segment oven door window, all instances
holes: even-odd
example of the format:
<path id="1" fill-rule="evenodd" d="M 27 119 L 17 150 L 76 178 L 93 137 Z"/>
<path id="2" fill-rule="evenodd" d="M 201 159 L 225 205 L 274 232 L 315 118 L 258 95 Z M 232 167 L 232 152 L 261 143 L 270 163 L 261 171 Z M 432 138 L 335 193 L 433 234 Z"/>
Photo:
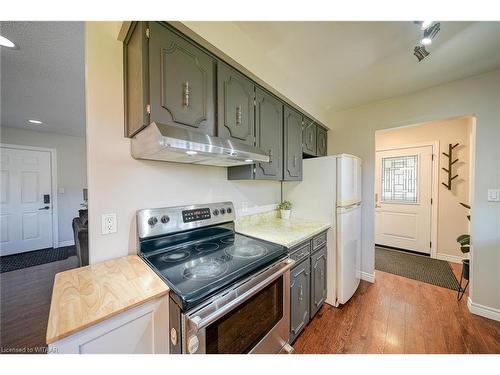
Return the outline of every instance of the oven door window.
<path id="1" fill-rule="evenodd" d="M 218 353 L 222 354 L 243 353 L 247 353 L 283 318 L 283 276 L 282 276 L 245 302 L 206 328 L 206 353 Z"/>

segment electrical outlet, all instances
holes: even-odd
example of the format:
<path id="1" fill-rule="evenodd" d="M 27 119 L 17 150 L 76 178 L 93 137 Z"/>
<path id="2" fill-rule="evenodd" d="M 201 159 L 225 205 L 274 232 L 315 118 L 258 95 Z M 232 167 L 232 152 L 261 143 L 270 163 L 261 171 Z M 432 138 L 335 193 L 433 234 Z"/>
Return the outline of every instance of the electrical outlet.
<path id="1" fill-rule="evenodd" d="M 117 231 L 117 223 L 116 216 L 115 212 L 110 214 L 103 214 L 102 217 L 102 234 L 107 234 L 116 233 Z"/>
<path id="2" fill-rule="evenodd" d="M 499 202 L 500 200 L 500 190 L 498 189 L 488 189 L 488 201 L 493 202 Z"/>

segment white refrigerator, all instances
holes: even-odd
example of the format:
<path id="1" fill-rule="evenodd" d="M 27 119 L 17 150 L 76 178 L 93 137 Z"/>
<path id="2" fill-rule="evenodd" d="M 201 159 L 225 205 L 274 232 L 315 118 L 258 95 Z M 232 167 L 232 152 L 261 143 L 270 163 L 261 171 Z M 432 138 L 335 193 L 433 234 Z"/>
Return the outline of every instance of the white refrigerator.
<path id="1" fill-rule="evenodd" d="M 332 228 L 328 231 L 327 268 L 327 297 L 326 302 L 334 306 L 347 303 L 359 286 L 361 270 L 361 159 L 355 156 L 346 154 L 337 155 L 308 159 L 303 160 L 303 180 L 298 182 L 287 182 L 283 184 L 283 199 L 289 200 L 293 203 L 292 217 L 331 222 Z"/>

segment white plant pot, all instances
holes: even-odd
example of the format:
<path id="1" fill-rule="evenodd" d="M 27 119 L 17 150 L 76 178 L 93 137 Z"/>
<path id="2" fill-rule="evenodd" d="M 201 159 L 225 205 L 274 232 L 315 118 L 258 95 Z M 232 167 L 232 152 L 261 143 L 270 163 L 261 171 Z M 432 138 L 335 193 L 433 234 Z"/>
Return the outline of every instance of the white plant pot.
<path id="1" fill-rule="evenodd" d="M 281 218 L 285 220 L 289 220 L 290 218 L 291 210 L 286 210 L 282 209 L 280 210 Z"/>

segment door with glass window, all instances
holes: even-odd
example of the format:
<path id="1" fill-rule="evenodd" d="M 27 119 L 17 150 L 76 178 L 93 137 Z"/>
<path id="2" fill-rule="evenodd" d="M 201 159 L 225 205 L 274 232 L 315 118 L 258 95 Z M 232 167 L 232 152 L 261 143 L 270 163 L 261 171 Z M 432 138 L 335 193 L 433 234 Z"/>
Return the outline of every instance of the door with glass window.
<path id="1" fill-rule="evenodd" d="M 388 246 L 430 254 L 431 250 L 431 209 L 432 187 L 432 146 L 425 146 L 401 149 L 376 151 L 375 222 L 375 243 L 379 245 Z"/>

